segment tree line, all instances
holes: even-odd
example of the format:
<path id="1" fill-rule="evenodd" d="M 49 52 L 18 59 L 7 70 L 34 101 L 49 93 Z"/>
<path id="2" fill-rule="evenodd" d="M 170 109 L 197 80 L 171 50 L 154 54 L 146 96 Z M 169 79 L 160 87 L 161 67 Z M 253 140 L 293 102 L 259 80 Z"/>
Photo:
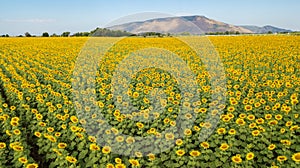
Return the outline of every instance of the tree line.
<path id="1" fill-rule="evenodd" d="M 117 37 L 128 36 L 153 37 L 158 37 L 173 36 L 172 34 L 168 33 L 149 32 L 145 32 L 137 34 L 134 34 L 129 32 L 118 30 L 112 30 L 105 28 L 96 28 L 96 29 L 89 32 L 79 32 L 72 34 L 70 33 L 72 32 L 63 32 L 62 34 L 58 34 L 54 33 L 51 36 L 48 32 L 44 32 L 38 37 L 87 37 L 91 36 L 98 37 Z M 245 34 L 238 31 L 235 32 L 231 31 L 227 31 L 225 32 L 209 32 L 204 34 L 209 35 L 234 35 Z M 23 34 L 25 35 L 19 35 L 16 37 L 37 37 L 36 35 L 32 35 L 28 32 L 27 32 Z M 283 34 L 300 35 L 300 32 L 281 32 L 277 34 Z M 192 35 L 188 32 L 184 32 L 179 34 L 174 34 L 175 36 L 178 35 L 183 35 L 187 36 Z M 10 37 L 10 35 L 6 34 L 4 35 L 0 35 L 0 37 Z M 272 34 L 274 33 L 270 31 L 265 34 Z"/>
<path id="2" fill-rule="evenodd" d="M 79 32 L 72 34 L 70 33 L 72 32 L 63 32 L 62 34 L 58 34 L 54 33 L 51 35 L 47 32 L 43 32 L 39 37 L 86 37 L 90 36 L 101 37 L 101 36 L 106 37 L 104 36 L 111 37 L 115 37 L 130 36 L 133 34 L 125 31 L 117 30 L 112 30 L 105 28 L 96 28 L 96 29 L 89 32 Z M 35 35 L 33 35 L 28 32 L 27 32 L 23 34 L 25 35 L 19 35 L 16 37 L 38 37 Z M 11 37 L 7 34 L 5 35 L 1 35 L 1 37 Z"/>

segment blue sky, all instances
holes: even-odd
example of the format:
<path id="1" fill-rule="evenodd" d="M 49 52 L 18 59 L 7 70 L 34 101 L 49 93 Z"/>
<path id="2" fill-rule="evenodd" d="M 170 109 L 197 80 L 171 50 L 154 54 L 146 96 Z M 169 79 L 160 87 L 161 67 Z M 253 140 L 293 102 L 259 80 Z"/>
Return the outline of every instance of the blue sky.
<path id="1" fill-rule="evenodd" d="M 0 34 L 9 34 L 14 35 L 23 34 L 26 32 L 33 34 L 39 35 L 46 31 L 50 33 L 55 33 L 59 34 L 65 31 L 77 32 L 82 31 L 89 31 L 97 27 L 103 27 L 109 23 L 121 17 L 144 12 L 158 12 L 173 15 L 203 15 L 209 18 L 228 23 L 238 25 L 259 25 L 257 26 L 270 25 L 295 30 L 300 30 L 300 24 L 299 20 L 300 12 L 300 1 L 296 0 L 249 0 L 245 1 L 241 0 L 188 0 L 109 0 L 105 1 L 99 0 L 12 0 L 1 0 L 0 3 L 1 8 L 0 13 Z"/>

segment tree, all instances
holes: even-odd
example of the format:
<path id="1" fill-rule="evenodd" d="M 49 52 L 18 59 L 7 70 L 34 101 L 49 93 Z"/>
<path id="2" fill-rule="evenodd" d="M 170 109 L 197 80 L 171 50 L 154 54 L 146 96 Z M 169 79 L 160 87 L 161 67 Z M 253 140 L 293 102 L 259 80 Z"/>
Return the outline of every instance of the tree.
<path id="1" fill-rule="evenodd" d="M 54 33 L 50 36 L 53 37 L 58 37 L 60 36 L 55 33 Z"/>
<path id="2" fill-rule="evenodd" d="M 44 32 L 42 35 L 42 37 L 49 37 L 49 33 L 48 32 Z"/>
<path id="3" fill-rule="evenodd" d="M 70 32 L 63 32 L 61 36 L 64 37 L 69 37 L 70 36 Z"/>
<path id="4" fill-rule="evenodd" d="M 117 30 L 112 30 L 105 28 L 96 28 L 95 30 L 91 31 L 89 35 L 92 36 L 96 36 L 94 37 L 100 36 L 115 37 L 129 36 L 133 33 L 130 33 L 125 31 Z"/>
<path id="5" fill-rule="evenodd" d="M 9 37 L 8 33 L 7 35 L 6 33 L 5 37 Z"/>
<path id="6" fill-rule="evenodd" d="M 31 34 L 28 32 L 26 32 L 25 35 L 27 37 L 31 37 Z"/>
<path id="7" fill-rule="evenodd" d="M 74 34 L 71 36 L 82 37 L 86 37 L 90 35 L 90 33 L 88 32 L 78 32 Z"/>

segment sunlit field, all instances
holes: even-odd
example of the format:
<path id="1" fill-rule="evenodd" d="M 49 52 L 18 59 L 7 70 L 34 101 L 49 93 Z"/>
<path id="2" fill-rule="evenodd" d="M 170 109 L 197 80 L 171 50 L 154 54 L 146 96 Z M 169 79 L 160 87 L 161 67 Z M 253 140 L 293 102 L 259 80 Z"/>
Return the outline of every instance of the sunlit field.
<path id="1" fill-rule="evenodd" d="M 74 70 L 76 59 L 88 38 L 79 37 L 23 38 L 0 38 L 0 167 L 25 168 L 48 167 L 106 167 L 110 168 L 135 167 L 237 167 L 300 167 L 300 106 L 299 102 L 300 86 L 300 36 L 276 35 L 264 36 L 212 36 L 208 38 L 213 44 L 221 59 L 225 73 L 227 90 L 222 94 L 227 100 L 222 104 L 211 100 L 211 93 L 220 91 L 210 85 L 211 76 L 200 62 L 193 63 L 189 60 L 195 53 L 175 37 L 153 38 L 129 37 L 120 42 L 120 45 L 109 50 L 105 61 L 99 64 L 99 71 L 95 78 L 97 99 L 89 100 L 99 107 L 100 111 L 96 112 L 89 106 L 83 106 L 73 101 L 74 95 L 72 85 Z M 181 57 L 190 66 L 196 76 L 200 99 L 192 104 L 196 107 L 192 114 L 184 114 L 185 119 L 194 117 L 195 121 L 191 127 L 184 130 L 184 138 L 178 138 L 173 133 L 163 137 L 160 133 L 169 127 L 176 127 L 176 119 L 180 113 L 179 106 L 187 106 L 182 99 L 176 78 L 166 71 L 156 68 L 145 69 L 133 75 L 127 92 L 131 102 L 142 111 L 128 114 L 122 114 L 122 110 L 116 107 L 114 101 L 122 102 L 122 96 L 114 97 L 111 90 L 111 80 L 115 66 L 129 53 L 138 49 L 152 45 L 165 48 Z M 121 132 L 125 135 L 146 137 L 154 135 L 162 141 L 174 140 L 174 147 L 157 154 L 150 153 L 145 156 L 138 152 L 131 156 L 120 155 L 112 151 L 110 146 L 103 146 L 97 143 L 97 138 L 87 133 L 83 126 L 86 122 L 84 118 L 79 117 L 76 112 L 78 108 L 86 112 L 101 125 L 105 121 L 97 119 L 100 112 L 112 127 L 100 133 L 108 136 L 114 134 L 117 142 L 133 143 L 135 138 L 125 138 L 118 134 Z M 198 138 L 202 129 L 211 127 L 214 123 L 205 122 L 205 116 L 209 113 L 214 116 L 220 114 L 219 121 L 215 130 L 205 141 L 199 143 Z M 163 109 L 159 112 L 148 112 L 151 105 L 149 97 L 159 87 L 167 98 L 160 100 Z M 155 120 L 151 122 L 140 122 L 131 120 L 135 115 L 146 119 L 153 115 Z M 209 106 L 219 106 L 218 110 L 209 111 Z M 111 38 L 102 38 L 103 42 Z M 121 150 L 131 150 L 125 147 Z"/>

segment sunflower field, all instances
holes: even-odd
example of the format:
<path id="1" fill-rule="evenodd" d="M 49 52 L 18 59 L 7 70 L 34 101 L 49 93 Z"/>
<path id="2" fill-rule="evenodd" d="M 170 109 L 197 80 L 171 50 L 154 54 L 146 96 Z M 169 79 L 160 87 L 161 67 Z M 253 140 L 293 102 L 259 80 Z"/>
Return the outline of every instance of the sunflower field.
<path id="1" fill-rule="evenodd" d="M 213 36 L 208 38 L 213 45 L 223 65 L 225 88 L 212 87 L 210 81 L 213 77 L 201 60 L 195 59 L 195 52 L 175 37 L 149 38 L 129 37 L 120 41 L 117 46 L 108 50 L 103 60 L 99 64 L 95 78 L 88 78 L 87 83 L 95 82 L 95 89 L 91 91 L 97 96 L 84 101 L 90 103 L 81 104 L 75 101 L 76 96 L 86 95 L 89 90 L 78 91 L 73 87 L 74 80 L 81 87 L 82 78 L 75 78 L 77 58 L 83 47 L 89 39 L 84 37 L 18 38 L 0 38 L 0 168 L 10 168 L 65 167 L 76 168 L 97 167 L 112 168 L 135 167 L 229 167 L 300 167 L 300 106 L 299 102 L 300 88 L 300 36 L 267 35 L 265 36 Z M 191 101 L 181 94 L 181 88 L 175 76 L 166 70 L 156 67 L 144 69 L 130 75 L 129 84 L 113 79 L 114 71 L 120 62 L 133 51 L 153 46 L 164 48 L 181 57 L 195 75 L 197 95 L 200 97 Z M 130 145 L 138 141 L 137 137 L 156 137 L 158 146 L 173 146 L 161 151 L 146 147 L 154 145 L 146 142 L 140 147 L 148 153 L 133 151 Z M 126 88 L 125 96 L 114 95 L 113 82 L 118 82 Z M 219 92 L 225 97 L 224 102 L 215 102 L 210 94 Z M 173 133 L 162 134 L 167 128 L 182 129 L 183 137 Z M 203 141 L 199 141 L 199 137 L 203 136 L 203 129 L 215 128 Z M 193 106 L 194 110 L 181 116 L 180 106 L 187 107 Z M 153 112 L 152 108 L 153 94 L 161 108 Z M 138 111 L 118 108 L 117 104 L 121 104 L 125 107 L 132 103 Z M 134 59 L 127 59 L 126 69 L 139 63 Z M 177 120 L 180 115 L 184 121 L 194 121 L 189 126 Z M 217 116 L 217 120 L 208 121 L 204 119 L 208 115 Z M 116 143 L 102 143 L 105 136 Z M 101 37 L 99 42 L 115 39 Z M 85 116 L 78 115 L 78 110 L 85 112 Z M 149 54 L 160 54 L 152 49 Z M 109 123 L 110 127 L 105 127 L 105 123 Z M 219 107 L 212 110 L 209 107 Z M 93 107 L 97 106 L 98 112 Z M 139 121 L 133 119 L 139 117 Z"/>

